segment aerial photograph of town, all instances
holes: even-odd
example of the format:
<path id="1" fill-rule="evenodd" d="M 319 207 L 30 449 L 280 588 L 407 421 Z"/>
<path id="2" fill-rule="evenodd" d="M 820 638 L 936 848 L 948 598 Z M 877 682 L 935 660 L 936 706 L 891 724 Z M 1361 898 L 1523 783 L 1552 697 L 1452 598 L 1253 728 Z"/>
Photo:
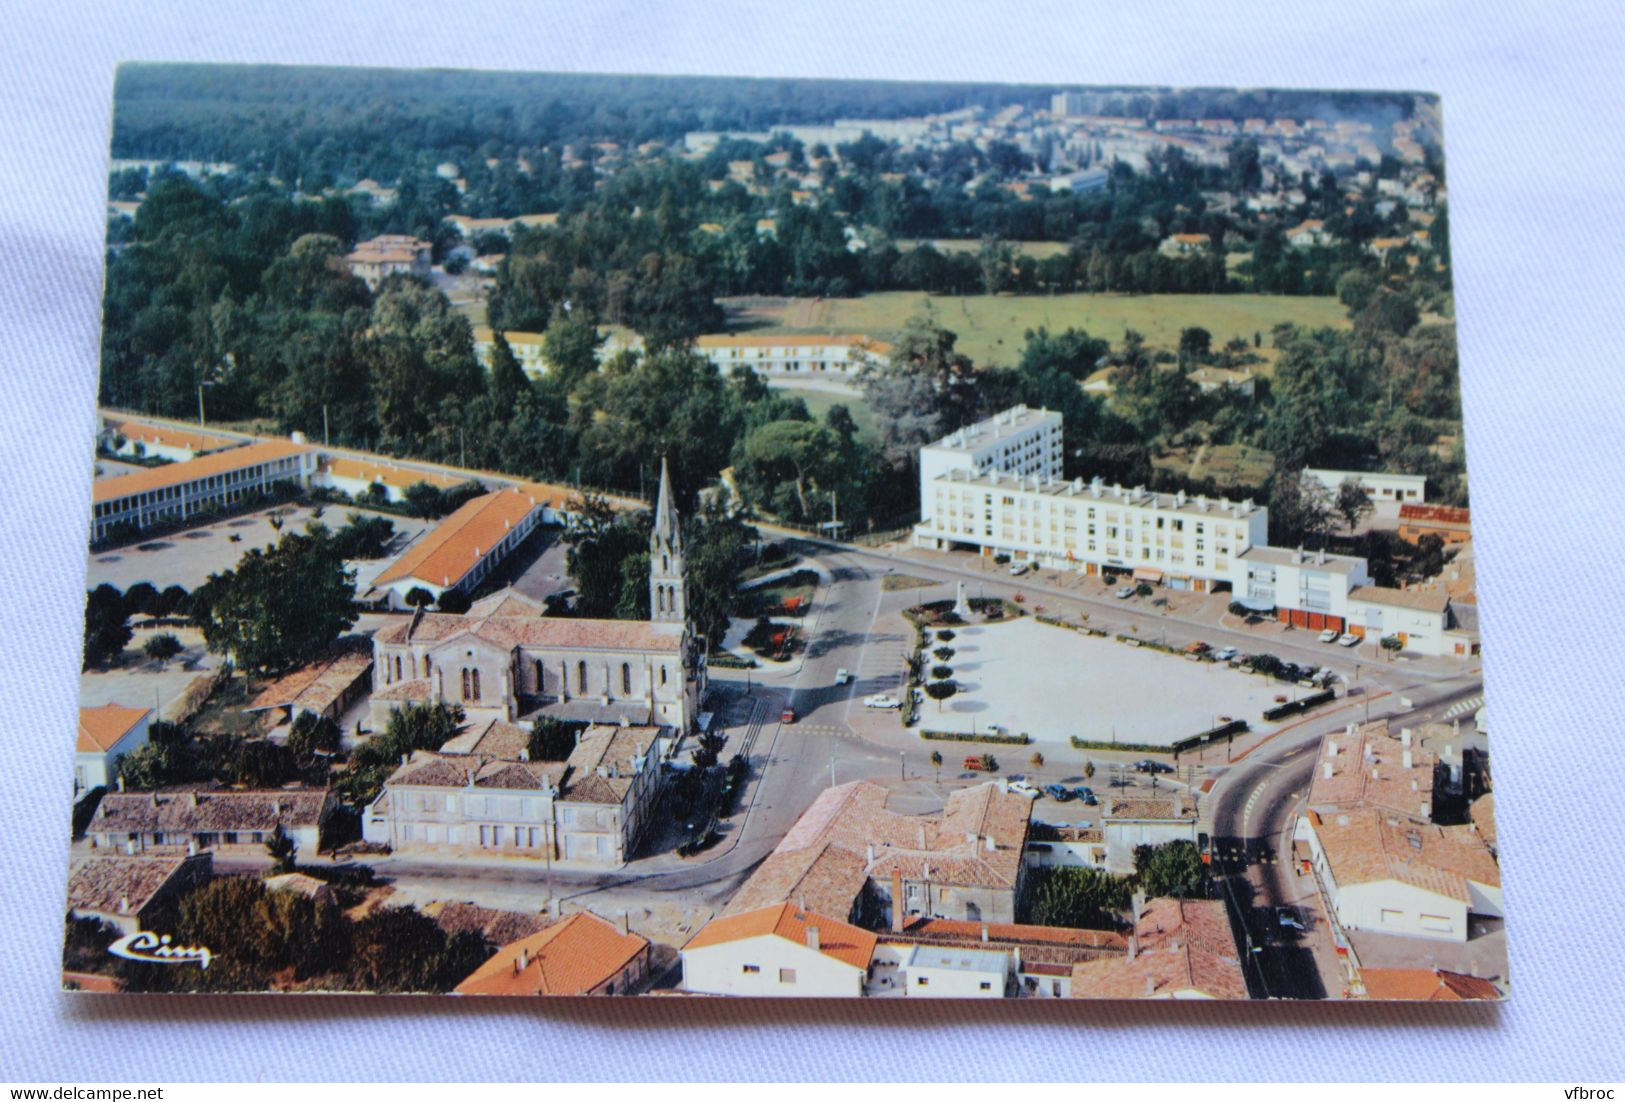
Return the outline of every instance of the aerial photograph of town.
<path id="1" fill-rule="evenodd" d="M 98 409 L 66 417 L 94 468 L 61 976 L 71 991 L 1034 999 L 1501 1000 L 1510 994 L 1461 409 L 1441 102 L 1427 93 L 962 84 L 136 63 L 119 68 L 113 105 Z"/>

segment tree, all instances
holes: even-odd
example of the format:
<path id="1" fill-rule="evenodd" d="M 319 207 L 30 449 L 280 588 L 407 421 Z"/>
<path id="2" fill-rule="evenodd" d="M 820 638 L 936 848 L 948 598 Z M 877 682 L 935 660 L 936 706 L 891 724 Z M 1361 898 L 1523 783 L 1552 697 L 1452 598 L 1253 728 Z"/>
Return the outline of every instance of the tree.
<path id="1" fill-rule="evenodd" d="M 936 780 L 940 783 L 940 770 L 943 764 L 944 759 L 942 753 L 937 750 L 933 750 L 930 756 L 930 760 L 936 772 Z"/>
<path id="2" fill-rule="evenodd" d="M 182 653 L 184 648 L 179 639 L 170 632 L 155 634 L 147 640 L 143 648 L 144 654 L 162 668 L 167 662 Z"/>
<path id="3" fill-rule="evenodd" d="M 719 733 L 709 731 L 697 737 L 695 749 L 691 753 L 691 760 L 696 768 L 702 770 L 708 769 L 716 764 L 726 740 L 725 736 Z"/>
<path id="4" fill-rule="evenodd" d="M 288 750 L 300 759 L 307 759 L 318 753 L 333 753 L 339 748 L 341 733 L 337 724 L 329 717 L 309 712 L 300 712 L 290 726 L 287 742 Z"/>
<path id="5" fill-rule="evenodd" d="M 295 871 L 298 846 L 296 840 L 278 823 L 271 837 L 266 843 L 267 854 L 272 858 L 272 874 L 283 874 Z"/>
<path id="6" fill-rule="evenodd" d="M 1234 616 L 1243 617 L 1250 615 L 1252 610 L 1245 604 L 1238 600 L 1230 602 L 1227 607 L 1228 613 Z"/>
<path id="7" fill-rule="evenodd" d="M 939 704 L 939 714 L 942 709 L 942 702 L 951 697 L 958 691 L 955 682 L 943 680 L 929 683 L 925 687 L 925 693 Z"/>
<path id="8" fill-rule="evenodd" d="M 128 787 L 136 789 L 155 789 L 184 780 L 177 755 L 166 745 L 151 740 L 120 756 L 116 763 L 117 772 Z"/>
<path id="9" fill-rule="evenodd" d="M 405 595 L 404 602 L 412 608 L 426 608 L 430 605 L 435 603 L 436 597 L 430 590 L 421 586 L 412 586 Z"/>
<path id="10" fill-rule="evenodd" d="M 576 743 L 578 727 L 551 716 L 541 716 L 532 726 L 527 749 L 531 761 L 562 761 L 568 758 Z"/>
<path id="11" fill-rule="evenodd" d="M 1044 755 L 1036 750 L 1031 756 L 1029 760 L 1029 765 L 1035 770 L 1042 769 L 1045 763 Z"/>
<path id="12" fill-rule="evenodd" d="M 280 672 L 303 664 L 321 655 L 357 618 L 353 606 L 355 574 L 347 570 L 324 529 L 308 534 L 286 533 L 271 550 L 250 549 L 234 570 L 212 576 L 198 591 L 204 612 L 200 619 L 206 643 L 212 652 L 230 655 L 238 668 L 262 674 Z"/>
<path id="13" fill-rule="evenodd" d="M 134 635 L 127 623 L 127 614 L 122 596 L 117 589 L 104 583 L 87 594 L 83 659 L 83 667 L 87 669 L 104 664 L 117 658 Z"/>
<path id="14" fill-rule="evenodd" d="M 1120 925 L 1119 914 L 1130 902 L 1131 890 L 1126 882 L 1102 870 L 1084 867 L 1050 867 L 1032 870 L 1029 889 L 1028 920 L 1037 925 L 1092 929 L 1112 929 Z"/>
<path id="15" fill-rule="evenodd" d="M 490 949 L 479 935 L 465 931 L 448 938 L 437 923 L 412 907 L 388 906 L 378 908 L 353 925 L 351 977 L 357 987 L 368 991 L 437 993 L 452 989 L 490 956 Z"/>
<path id="16" fill-rule="evenodd" d="M 1391 660 L 1393 655 L 1404 649 L 1404 643 L 1397 635 L 1388 635 L 1381 638 L 1379 644 Z"/>
<path id="17" fill-rule="evenodd" d="M 1342 481 L 1332 502 L 1332 507 L 1343 519 L 1351 535 L 1361 519 L 1374 511 L 1374 505 L 1357 478 L 1351 476 Z"/>
<path id="18" fill-rule="evenodd" d="M 1211 333 L 1203 327 L 1190 327 L 1181 330 L 1178 347 L 1181 359 L 1202 359 L 1211 352 Z"/>
<path id="19" fill-rule="evenodd" d="M 426 481 L 417 481 L 409 485 L 403 493 L 404 504 L 412 515 L 427 519 L 439 516 L 445 511 L 441 489 Z"/>
<path id="20" fill-rule="evenodd" d="M 1137 846 L 1134 852 L 1135 878 L 1140 888 L 1153 897 L 1201 898 L 1206 894 L 1207 869 L 1195 844 L 1189 841 L 1181 840 L 1155 846 L 1145 845 Z"/>
<path id="21" fill-rule="evenodd" d="M 1096 768 L 1092 760 L 1088 760 L 1085 764 L 1083 772 L 1086 779 L 1092 779 L 1096 773 Z"/>
<path id="22" fill-rule="evenodd" d="M 953 648 L 946 646 L 942 646 L 934 649 L 932 653 L 941 661 L 945 663 L 949 661 L 956 653 Z"/>
<path id="23" fill-rule="evenodd" d="M 813 508 L 808 495 L 819 487 L 820 476 L 838 456 L 838 439 L 831 429 L 813 422 L 798 420 L 781 420 L 760 426 L 746 437 L 742 446 L 743 472 L 748 480 L 769 493 L 781 483 L 788 482 L 793 485 L 797 521 L 812 520 Z"/>
<path id="24" fill-rule="evenodd" d="M 931 670 L 931 676 L 937 680 L 945 680 L 952 677 L 953 673 L 953 668 L 946 665 L 934 665 Z"/>
<path id="25" fill-rule="evenodd" d="M 529 387 L 529 380 L 503 333 L 499 331 L 494 334 L 490 368 L 489 389 L 499 417 L 506 418 L 519 398 Z"/>

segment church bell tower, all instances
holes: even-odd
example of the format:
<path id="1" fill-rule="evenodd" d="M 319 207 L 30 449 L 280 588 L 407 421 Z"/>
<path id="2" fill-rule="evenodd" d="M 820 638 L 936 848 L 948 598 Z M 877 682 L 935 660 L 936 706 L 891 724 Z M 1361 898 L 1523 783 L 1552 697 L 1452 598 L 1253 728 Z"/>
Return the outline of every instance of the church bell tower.
<path id="1" fill-rule="evenodd" d="M 684 562 L 679 520 L 672 501 L 667 462 L 663 457 L 655 520 L 650 539 L 651 622 L 686 624 L 686 588 L 684 578 Z"/>

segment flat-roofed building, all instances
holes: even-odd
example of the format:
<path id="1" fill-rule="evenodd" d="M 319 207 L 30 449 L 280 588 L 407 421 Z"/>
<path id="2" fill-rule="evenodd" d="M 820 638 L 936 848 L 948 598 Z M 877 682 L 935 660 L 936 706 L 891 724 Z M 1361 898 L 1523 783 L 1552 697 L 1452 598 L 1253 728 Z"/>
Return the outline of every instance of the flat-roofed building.
<path id="1" fill-rule="evenodd" d="M 852 377 L 870 363 L 884 365 L 892 346 L 861 335 L 788 335 L 770 336 L 711 334 L 697 337 L 693 351 L 709 360 L 725 373 L 736 367 L 745 367 L 762 376 Z"/>
<path id="2" fill-rule="evenodd" d="M 1232 564 L 1232 589 L 1238 601 L 1257 611 L 1274 614 L 1283 622 L 1317 631 L 1328 629 L 1344 630 L 1353 614 L 1351 593 L 1370 582 L 1366 559 L 1317 551 L 1259 546 L 1247 547 Z"/>
<path id="3" fill-rule="evenodd" d="M 1354 471 L 1306 468 L 1303 473 L 1315 479 L 1330 493 L 1335 495 L 1344 482 L 1352 479 L 1375 501 L 1426 503 L 1426 476 L 1385 472 Z"/>
<path id="4" fill-rule="evenodd" d="M 301 490 L 308 489 L 315 470 L 316 453 L 303 444 L 288 441 L 262 441 L 192 459 L 95 481 L 92 486 L 91 540 L 96 543 L 158 525 L 182 524 L 204 513 L 214 513 L 272 491 L 277 483 L 287 483 Z"/>
<path id="5" fill-rule="evenodd" d="M 991 473 L 1052 481 L 1061 479 L 1064 469 L 1061 413 L 1018 405 L 969 426 L 962 427 L 920 450 L 920 504 L 922 528 L 931 518 L 938 498 L 933 489 L 937 481 L 952 472 L 977 476 Z"/>
<path id="6" fill-rule="evenodd" d="M 1126 876 L 1135 872 L 1134 852 L 1138 846 L 1158 846 L 1180 841 L 1196 844 L 1198 815 L 1195 799 L 1176 794 L 1163 797 L 1108 797 L 1104 802 L 1102 819 L 1107 871 Z"/>
<path id="7" fill-rule="evenodd" d="M 924 488 L 932 500 L 915 531 L 915 544 L 941 548 L 963 545 L 978 547 L 984 555 L 1007 554 L 1017 561 L 1093 575 L 1110 572 L 1130 574 L 1136 579 L 1204 592 L 1233 579 L 1239 558 L 1267 538 L 1268 510 L 1252 502 L 1149 491 L 1142 487 L 1107 486 L 1100 480 L 1048 480 L 1038 476 L 1012 477 L 993 471 L 980 475 L 951 469 Z"/>
<path id="8" fill-rule="evenodd" d="M 889 994 L 914 998 L 1002 998 L 1015 992 L 1015 956 L 1003 948 L 948 944 L 882 942 L 877 945 L 874 958 L 875 978 L 886 980 L 883 984 L 870 983 L 869 993 L 873 995 Z"/>
<path id="9" fill-rule="evenodd" d="M 1448 593 L 1408 589 L 1398 589 L 1366 585 L 1352 590 L 1349 595 L 1349 631 L 1369 639 L 1396 638 L 1403 649 L 1426 655 L 1435 656 L 1454 653 L 1454 643 L 1447 635 L 1451 603 Z"/>
<path id="10" fill-rule="evenodd" d="M 521 489 L 507 488 L 471 499 L 419 539 L 373 580 L 374 588 L 387 589 L 392 607 L 406 608 L 406 596 L 415 588 L 425 589 L 437 600 L 448 591 L 471 593 L 509 553 L 523 541 L 543 519 L 541 502 Z"/>

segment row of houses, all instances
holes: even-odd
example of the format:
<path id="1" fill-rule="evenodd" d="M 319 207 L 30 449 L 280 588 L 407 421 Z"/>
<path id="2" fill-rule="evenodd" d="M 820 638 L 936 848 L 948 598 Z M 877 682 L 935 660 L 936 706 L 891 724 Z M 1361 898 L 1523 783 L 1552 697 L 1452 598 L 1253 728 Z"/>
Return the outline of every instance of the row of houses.
<path id="1" fill-rule="evenodd" d="M 1049 568 L 1095 575 L 1114 574 L 1171 588 L 1207 592 L 1228 589 L 1241 604 L 1298 626 L 1400 640 L 1403 647 L 1420 654 L 1466 656 L 1477 652 L 1477 634 L 1452 619 L 1448 594 L 1375 587 L 1363 558 L 1268 546 L 1268 508 L 1253 501 L 1154 491 L 1062 477 L 1061 414 L 1018 405 L 920 449 L 920 517 L 913 544 L 938 550 L 964 548 Z M 1380 500 L 1422 504 L 1426 481 L 1419 476 L 1312 470 L 1308 474 L 1335 488 L 1351 477 Z"/>
<path id="2" fill-rule="evenodd" d="M 773 381 L 803 378 L 854 379 L 866 366 L 886 364 L 892 345 L 859 334 L 801 335 L 707 334 L 694 339 L 692 350 L 715 365 L 725 375 L 744 368 Z M 525 372 L 534 377 L 544 376 L 552 369 L 545 352 L 545 334 L 532 332 L 506 331 L 500 334 Z M 613 330 L 606 332 L 598 353 L 600 360 L 624 351 L 642 349 L 642 341 L 634 334 Z M 499 333 L 485 326 L 474 327 L 474 352 L 481 365 L 490 371 Z"/>

